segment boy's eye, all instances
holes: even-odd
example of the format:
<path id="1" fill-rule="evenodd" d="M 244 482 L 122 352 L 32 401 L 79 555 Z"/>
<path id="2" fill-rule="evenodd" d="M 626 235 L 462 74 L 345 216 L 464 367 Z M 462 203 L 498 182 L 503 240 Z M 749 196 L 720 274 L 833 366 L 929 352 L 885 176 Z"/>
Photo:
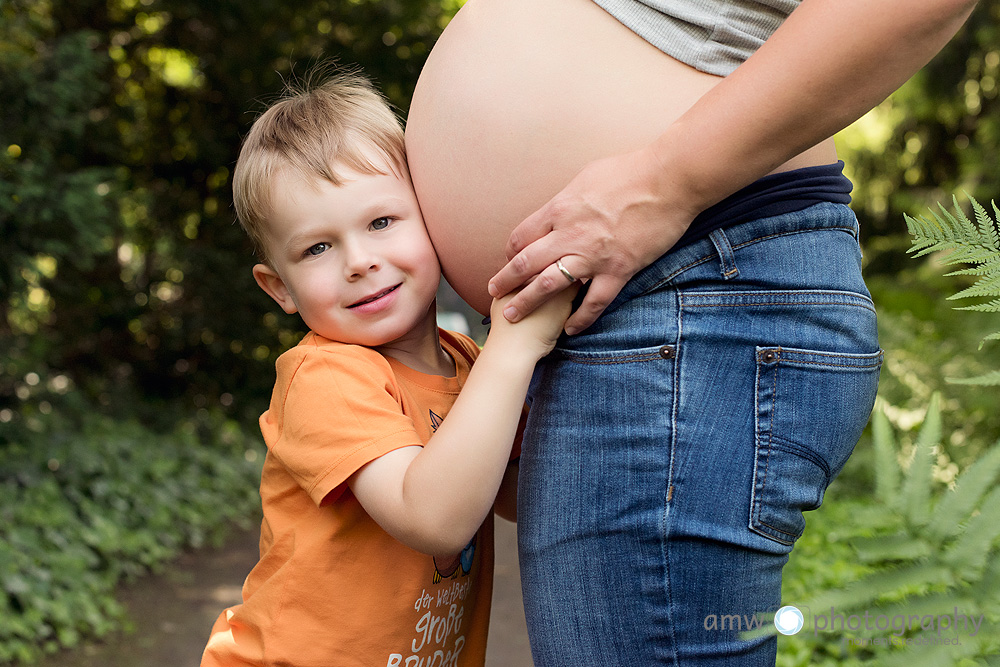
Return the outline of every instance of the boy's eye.
<path id="1" fill-rule="evenodd" d="M 390 225 L 391 219 L 388 217 L 381 217 L 374 220 L 370 223 L 370 229 L 377 231 L 385 229 Z"/>
<path id="2" fill-rule="evenodd" d="M 307 249 L 306 253 L 314 256 L 319 255 L 329 249 L 329 244 L 325 243 L 318 243 Z"/>

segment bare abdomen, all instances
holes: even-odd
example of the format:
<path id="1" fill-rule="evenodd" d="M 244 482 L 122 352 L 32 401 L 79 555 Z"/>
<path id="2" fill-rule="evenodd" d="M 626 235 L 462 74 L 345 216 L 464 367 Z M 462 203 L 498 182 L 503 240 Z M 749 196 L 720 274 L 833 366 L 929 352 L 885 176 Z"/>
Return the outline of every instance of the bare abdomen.
<path id="1" fill-rule="evenodd" d="M 406 135 L 409 164 L 422 212 L 447 280 L 465 300 L 482 313 L 489 312 L 488 280 L 505 262 L 504 249 L 510 230 L 559 191 L 584 165 L 595 158 L 626 152 L 648 144 L 721 78 L 701 73 L 653 48 L 589 0 L 470 0 L 449 24 L 430 55 L 416 87 L 408 117 Z"/>

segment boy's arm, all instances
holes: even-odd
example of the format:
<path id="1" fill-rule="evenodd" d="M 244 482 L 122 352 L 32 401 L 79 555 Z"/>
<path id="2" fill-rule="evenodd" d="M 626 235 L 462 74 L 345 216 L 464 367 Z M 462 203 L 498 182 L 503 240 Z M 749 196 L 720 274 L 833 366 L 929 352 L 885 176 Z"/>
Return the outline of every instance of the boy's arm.
<path id="1" fill-rule="evenodd" d="M 519 469 L 519 462 L 516 460 L 508 463 L 499 488 L 494 506 L 494 512 L 499 516 L 509 521 L 513 522 L 517 522 L 517 489 Z"/>
<path id="2" fill-rule="evenodd" d="M 430 554 L 455 554 L 463 549 L 492 509 L 505 473 L 528 386 L 536 362 L 553 348 L 569 312 L 574 289 L 570 289 L 520 322 L 512 325 L 501 314 L 505 299 L 493 303 L 491 329 L 483 349 L 472 368 L 461 393 L 437 431 L 424 446 L 399 448 L 367 464 L 347 481 L 362 506 L 389 534 L 411 547 Z"/>

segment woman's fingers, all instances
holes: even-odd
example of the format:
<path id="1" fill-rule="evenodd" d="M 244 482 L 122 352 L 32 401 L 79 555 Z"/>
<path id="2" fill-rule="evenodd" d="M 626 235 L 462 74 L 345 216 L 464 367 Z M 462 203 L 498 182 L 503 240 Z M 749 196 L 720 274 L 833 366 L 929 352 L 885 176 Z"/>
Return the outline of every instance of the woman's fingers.
<path id="1" fill-rule="evenodd" d="M 528 246 L 545 236 L 553 230 L 552 217 L 549 211 L 551 204 L 547 204 L 526 218 L 512 230 L 505 248 L 505 253 L 508 260 L 512 259 Z"/>
<path id="2" fill-rule="evenodd" d="M 555 247 L 557 234 L 550 229 L 547 233 L 524 247 L 511 257 L 506 265 L 502 267 L 490 281 L 488 287 L 488 291 L 493 298 L 498 298 L 516 289 L 524 287 L 560 259 L 560 251 Z M 549 288 L 550 286 L 547 281 L 542 287 Z M 557 290 L 552 290 L 545 293 L 553 293 Z"/>
<path id="3" fill-rule="evenodd" d="M 585 329 L 594 323 L 615 298 L 624 286 L 627 280 L 617 278 L 610 276 L 597 276 L 590 284 L 583 301 L 566 322 L 564 329 L 568 335 L 573 335 Z"/>
<path id="4" fill-rule="evenodd" d="M 670 189 L 662 184 L 659 175 L 662 166 L 648 150 L 593 161 L 577 174 L 564 189 L 514 230 L 506 248 L 509 261 L 490 281 L 489 292 L 495 298 L 523 286 L 523 290 L 507 304 L 504 315 L 515 322 L 576 279 L 591 283 L 581 306 L 567 323 L 567 331 L 578 332 L 593 323 L 632 276 L 660 256 L 675 243 L 694 216 L 688 215 L 668 197 Z"/>
<path id="5" fill-rule="evenodd" d="M 552 256 L 554 252 L 547 249 L 545 243 L 538 243 L 543 239 L 547 240 L 553 229 L 549 217 L 546 213 L 547 207 L 543 207 L 524 220 L 511 232 L 505 250 L 508 263 L 490 280 L 488 291 L 493 298 L 497 298 L 527 284 L 530 280 L 558 258 Z"/>
<path id="6" fill-rule="evenodd" d="M 510 321 L 515 322 L 533 311 L 556 294 L 562 292 L 570 285 L 579 280 L 569 267 L 573 265 L 574 258 L 568 256 L 552 262 L 531 278 L 521 291 L 507 303 L 503 311 L 504 317 Z M 525 251 L 521 252 L 501 272 L 517 262 L 518 257 L 524 255 Z"/>

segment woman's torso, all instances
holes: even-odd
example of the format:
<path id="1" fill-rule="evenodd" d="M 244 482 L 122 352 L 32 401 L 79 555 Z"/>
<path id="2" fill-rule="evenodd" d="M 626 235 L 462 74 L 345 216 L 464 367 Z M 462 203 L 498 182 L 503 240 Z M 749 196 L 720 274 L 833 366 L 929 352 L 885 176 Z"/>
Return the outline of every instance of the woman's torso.
<path id="1" fill-rule="evenodd" d="M 406 131 L 408 158 L 420 205 L 448 281 L 462 297 L 481 312 L 488 312 L 490 301 L 486 288 L 489 279 L 505 262 L 504 249 L 510 230 L 559 191 L 589 160 L 637 149 L 653 140 L 721 79 L 687 66 L 652 47 L 589 0 L 470 0 L 444 31 L 424 67 L 410 107 Z M 830 139 L 783 165 L 779 170 L 832 162 L 837 158 Z"/>

